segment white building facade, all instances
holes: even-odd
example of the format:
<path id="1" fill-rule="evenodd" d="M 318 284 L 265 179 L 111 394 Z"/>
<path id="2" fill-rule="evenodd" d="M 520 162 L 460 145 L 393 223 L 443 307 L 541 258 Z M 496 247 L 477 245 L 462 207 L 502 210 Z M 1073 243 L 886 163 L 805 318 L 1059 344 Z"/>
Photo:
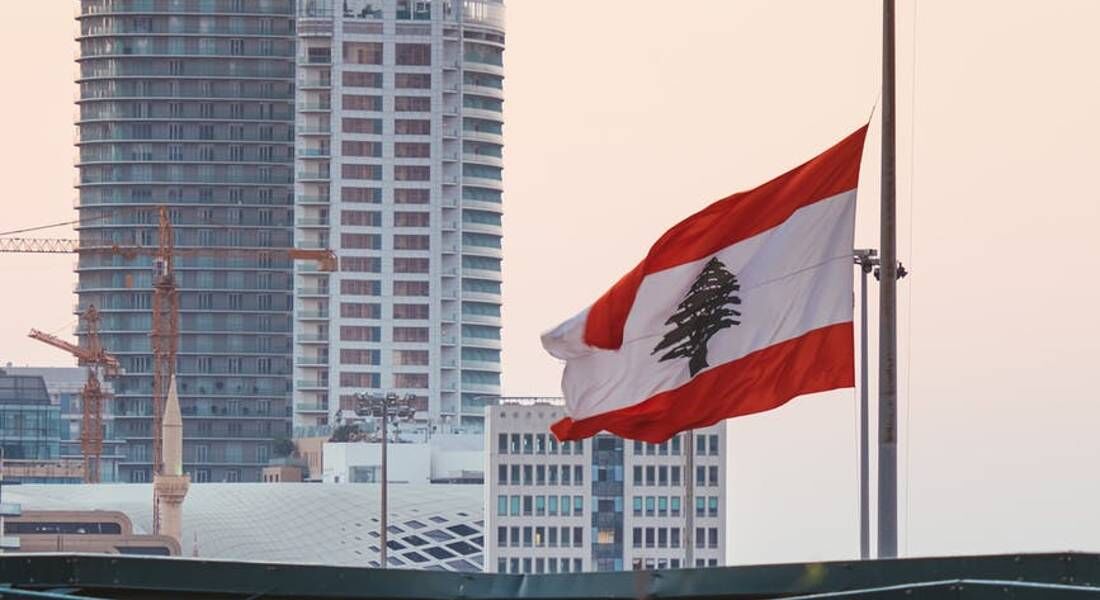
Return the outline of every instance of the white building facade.
<path id="1" fill-rule="evenodd" d="M 605 434 L 577 442 L 557 442 L 548 427 L 565 415 L 560 402 L 553 399 L 524 399 L 489 407 L 486 413 L 486 571 L 502 573 L 544 573 L 627 570 L 724 565 L 726 554 L 725 527 L 725 425 L 721 424 L 695 431 L 694 477 L 687 476 L 685 435 L 680 435 L 660 445 L 636 442 Z M 691 538 L 694 542 L 692 565 L 685 562 L 686 540 L 687 485 L 695 481 Z"/>
<path id="2" fill-rule="evenodd" d="M 504 24 L 501 0 L 304 0 L 299 2 L 296 116 L 296 246 L 303 248 L 331 248 L 339 255 L 340 271 L 325 274 L 304 261 L 295 266 L 295 425 L 308 426 L 339 423 L 341 411 L 353 410 L 355 392 L 413 394 L 431 422 L 446 425 L 449 431 L 483 432 L 485 402 L 500 394 L 502 129 Z"/>

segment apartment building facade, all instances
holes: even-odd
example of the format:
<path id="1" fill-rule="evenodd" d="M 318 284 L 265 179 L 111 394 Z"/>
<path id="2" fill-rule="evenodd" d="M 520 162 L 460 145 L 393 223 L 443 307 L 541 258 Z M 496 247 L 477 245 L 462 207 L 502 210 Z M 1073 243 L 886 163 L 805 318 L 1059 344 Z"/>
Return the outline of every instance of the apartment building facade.
<path id="1" fill-rule="evenodd" d="M 303 263 L 295 267 L 295 425 L 305 427 L 335 423 L 355 406 L 355 392 L 414 395 L 420 417 L 449 432 L 482 432 L 486 400 L 500 395 L 502 130 L 504 22 L 501 0 L 308 0 L 299 3 L 297 64 L 296 235 L 298 247 L 332 248 L 340 257 L 340 272 L 324 274 Z"/>
<path id="2" fill-rule="evenodd" d="M 78 182 L 81 249 L 78 265 L 77 313 L 94 304 L 102 316 L 100 331 L 105 348 L 119 358 L 125 373 L 114 382 L 115 399 L 108 405 L 117 436 L 125 441 L 118 471 L 120 481 L 145 482 L 152 480 L 152 356 L 150 340 L 153 277 L 159 207 L 166 205 L 174 230 L 180 325 L 177 376 L 184 426 L 184 468 L 194 481 L 257 481 L 271 453 L 273 439 L 291 435 L 291 267 L 285 252 L 293 243 L 294 4 L 292 0 L 81 0 L 79 16 Z M 144 248 L 145 252 L 110 252 L 111 247 Z"/>
<path id="3" fill-rule="evenodd" d="M 725 425 L 721 424 L 695 431 L 694 474 L 686 473 L 686 436 L 682 434 L 662 444 L 635 442 L 604 433 L 583 441 L 557 442 L 548 427 L 565 414 L 557 399 L 504 400 L 486 411 L 486 571 L 501 573 L 546 573 L 631 570 L 723 565 L 726 557 L 725 522 Z M 689 534 L 694 545 L 692 565 L 684 561 Z M 692 531 L 686 531 L 686 510 L 693 510 Z M 692 507 L 687 504 L 687 485 L 694 483 Z"/>

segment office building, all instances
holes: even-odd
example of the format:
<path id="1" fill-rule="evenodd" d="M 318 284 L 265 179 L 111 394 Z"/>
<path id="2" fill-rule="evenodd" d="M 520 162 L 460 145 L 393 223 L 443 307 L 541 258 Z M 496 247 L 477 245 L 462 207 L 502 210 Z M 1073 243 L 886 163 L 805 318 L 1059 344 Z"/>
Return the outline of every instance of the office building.
<path id="1" fill-rule="evenodd" d="M 0 368 L 0 470 L 4 479 L 10 482 L 29 483 L 80 483 L 83 479 L 83 463 L 81 459 L 67 460 L 61 457 L 60 407 L 51 403 L 44 379 L 40 376 L 11 374 Z"/>
<path id="2" fill-rule="evenodd" d="M 83 417 L 81 394 L 87 379 L 87 369 L 80 367 L 15 367 L 9 366 L 3 369 L 10 375 L 39 376 L 43 378 L 51 404 L 60 407 L 60 460 L 71 463 L 81 463 L 83 459 L 81 443 L 81 432 Z M 124 457 L 123 450 L 124 442 L 116 437 L 114 418 L 107 407 L 102 417 L 104 430 L 103 449 L 100 459 L 99 471 L 101 483 L 117 482 L 118 464 Z M 102 387 L 109 398 L 112 392 L 111 382 L 107 380 Z"/>
<path id="3" fill-rule="evenodd" d="M 78 313 L 91 304 L 100 310 L 103 347 L 119 358 L 125 373 L 115 381 L 111 414 L 125 454 L 117 469 L 122 482 L 151 482 L 153 361 L 150 340 L 154 250 L 157 246 L 158 207 L 166 205 L 173 226 L 180 327 L 177 376 L 184 427 L 184 468 L 194 481 L 259 481 L 275 437 L 290 437 L 292 268 L 284 250 L 293 244 L 293 177 L 294 13 L 292 0 L 81 0 L 79 8 L 78 178 L 81 250 L 78 265 Z"/>
<path id="4" fill-rule="evenodd" d="M 502 134 L 504 7 L 500 0 L 307 0 L 299 2 L 298 23 L 296 122 L 296 240 L 299 247 L 333 248 L 340 256 L 340 273 L 321 273 L 308 264 L 295 265 L 295 424 L 304 427 L 339 423 L 343 413 L 355 409 L 355 392 L 414 394 L 424 421 L 451 432 L 483 432 L 484 406 L 500 394 Z"/>
<path id="5" fill-rule="evenodd" d="M 635 442 L 604 433 L 583 441 L 557 442 L 548 427 L 565 415 L 559 400 L 551 399 L 507 399 L 487 410 L 486 571 L 502 573 L 546 573 L 656 569 L 685 567 L 687 534 L 694 543 L 692 566 L 717 566 L 725 563 L 725 424 L 720 424 L 695 431 L 694 477 L 686 473 L 686 436 L 682 434 L 662 444 Z M 693 509 L 693 531 L 686 532 L 686 510 Z M 694 500 L 689 507 L 686 497 L 687 485 L 694 481 Z"/>

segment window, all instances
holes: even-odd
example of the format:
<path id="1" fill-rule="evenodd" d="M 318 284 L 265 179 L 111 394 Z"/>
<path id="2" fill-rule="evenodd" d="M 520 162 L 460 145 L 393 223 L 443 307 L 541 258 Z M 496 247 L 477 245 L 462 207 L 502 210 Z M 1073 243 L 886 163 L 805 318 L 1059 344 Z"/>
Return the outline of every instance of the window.
<path id="1" fill-rule="evenodd" d="M 345 179 L 354 180 L 364 180 L 377 181 L 382 179 L 382 165 L 354 164 L 345 163 L 341 165 L 341 174 Z"/>
<path id="2" fill-rule="evenodd" d="M 427 297 L 430 292 L 430 283 L 426 281 L 393 281 L 393 295 L 401 297 Z"/>
<path id="3" fill-rule="evenodd" d="M 394 373 L 394 387 L 398 388 L 421 389 L 427 389 L 429 385 L 429 376 L 425 373 Z"/>
<path id="4" fill-rule="evenodd" d="M 650 527 L 645 529 L 645 547 L 649 548 L 653 548 L 655 545 L 655 532 L 654 528 Z"/>
<path id="5" fill-rule="evenodd" d="M 382 73 L 369 72 L 343 71 L 343 83 L 344 87 L 383 88 L 382 77 Z"/>
<path id="6" fill-rule="evenodd" d="M 377 234 L 361 234 L 341 233 L 341 247 L 347 249 L 368 249 L 377 250 L 381 249 L 381 236 Z"/>
<path id="7" fill-rule="evenodd" d="M 429 332 L 428 328 L 410 327 L 393 327 L 393 342 L 429 342 Z"/>
<path id="8" fill-rule="evenodd" d="M 705 509 L 706 499 L 705 497 L 700 496 L 695 498 L 695 514 L 697 517 L 701 517 L 705 516 L 706 507 Z"/>
<path id="9" fill-rule="evenodd" d="M 710 466 L 708 469 L 708 473 L 709 485 L 715 487 L 719 485 L 719 474 L 717 466 Z"/>
<path id="10" fill-rule="evenodd" d="M 352 64 L 360 64 L 379 65 L 383 64 L 383 44 L 379 42 L 369 42 L 365 43 L 343 43 L 343 52 L 345 62 Z"/>
<path id="11" fill-rule="evenodd" d="M 718 515 L 719 497 L 715 496 L 712 496 L 707 498 L 708 514 L 709 517 L 717 517 Z"/>
<path id="12" fill-rule="evenodd" d="M 561 498 L 561 516 L 571 516 L 571 496 L 563 495 Z"/>
<path id="13" fill-rule="evenodd" d="M 669 486 L 668 475 L 668 466 L 662 466 L 664 465 L 658 467 L 658 486 Z"/>
<path id="14" fill-rule="evenodd" d="M 680 548 L 680 537 L 681 533 L 679 527 L 674 527 L 670 529 L 670 542 L 669 544 L 671 548 Z"/>
<path id="15" fill-rule="evenodd" d="M 541 486 L 546 484 L 546 465 L 536 465 L 535 469 L 536 477 L 536 484 Z"/>
<path id="16" fill-rule="evenodd" d="M 382 153 L 382 147 L 379 142 L 359 141 L 350 141 L 346 140 L 342 142 L 342 156 L 372 157 L 381 157 Z"/>
<path id="17" fill-rule="evenodd" d="M 546 454 L 546 434 L 537 434 L 535 440 L 535 454 Z"/>
<path id="18" fill-rule="evenodd" d="M 637 486 L 644 484 L 643 469 L 642 465 L 635 465 L 633 468 L 633 484 Z"/>
<path id="19" fill-rule="evenodd" d="M 394 110 L 397 112 L 431 112 L 431 98 L 427 96 L 396 96 L 394 102 Z"/>
<path id="20" fill-rule="evenodd" d="M 508 502 L 507 496 L 503 495 L 498 495 L 498 507 L 497 514 L 500 516 L 507 516 Z"/>
<path id="21" fill-rule="evenodd" d="M 680 486 L 680 481 L 681 467 L 677 465 L 670 466 L 670 470 L 671 478 L 670 485 L 675 486 Z"/>
<path id="22" fill-rule="evenodd" d="M 380 374 L 376 373 L 355 373 L 341 372 L 339 378 L 340 385 L 343 387 L 355 387 L 380 388 Z"/>
<path id="23" fill-rule="evenodd" d="M 657 530 L 657 548 L 664 548 L 668 547 L 668 529 L 662 527 Z"/>
<path id="24" fill-rule="evenodd" d="M 381 190 L 380 188 L 342 187 L 341 192 L 341 200 L 345 202 L 358 203 L 374 203 L 376 204 L 381 202 Z"/>
<path id="25" fill-rule="evenodd" d="M 654 465 L 649 465 L 645 467 L 646 477 L 646 486 L 655 486 L 657 482 L 655 471 L 656 469 Z M 650 448 L 653 446 L 649 446 Z"/>
<path id="26" fill-rule="evenodd" d="M 574 485 L 583 485 L 583 479 L 584 481 L 583 472 L 583 467 L 580 465 L 574 465 L 574 472 L 573 477 L 574 481 Z"/>
<path id="27" fill-rule="evenodd" d="M 546 497 L 541 495 L 535 497 L 535 516 L 545 516 L 546 512 Z M 540 464 L 540 468 L 542 467 Z"/>
<path id="28" fill-rule="evenodd" d="M 394 133 L 400 135 L 429 135 L 431 131 L 430 120 L 410 119 L 397 119 L 394 121 L 395 127 Z"/>
<path id="29" fill-rule="evenodd" d="M 633 516 L 642 516 L 643 504 L 643 498 L 640 496 L 633 496 L 632 500 Z"/>
<path id="30" fill-rule="evenodd" d="M 347 272 L 364 273 L 381 273 L 381 259 L 378 257 L 364 257 L 348 256 L 340 258 L 340 263 L 341 271 Z"/>
<path id="31" fill-rule="evenodd" d="M 550 547 L 557 547 L 558 531 L 558 527 L 549 527 L 547 531 L 547 545 Z M 551 573 L 555 570 L 553 566 L 556 562 L 554 559 L 550 559 L 551 563 Z"/>
<path id="32" fill-rule="evenodd" d="M 431 75 L 426 73 L 419 74 L 407 73 L 395 73 L 395 88 L 400 89 L 431 89 Z"/>
<path id="33" fill-rule="evenodd" d="M 571 529 L 568 527 L 561 527 L 560 532 L 561 543 L 562 547 L 566 547 L 570 545 L 571 535 L 570 537 Z"/>
<path id="34" fill-rule="evenodd" d="M 394 179 L 397 181 L 427 181 L 431 179 L 430 166 L 395 165 L 394 168 Z"/>
<path id="35" fill-rule="evenodd" d="M 430 144 L 415 142 L 396 142 L 394 145 L 394 156 L 400 158 L 430 158 Z"/>
<path id="36" fill-rule="evenodd" d="M 670 499 L 670 516 L 675 517 L 680 516 L 681 506 L 681 498 L 678 496 L 671 496 Z"/>
<path id="37" fill-rule="evenodd" d="M 696 469 L 695 486 L 702 486 L 706 485 L 706 466 L 697 466 Z"/>
<path id="38" fill-rule="evenodd" d="M 376 349 L 342 349 L 340 351 L 340 364 L 351 365 L 380 365 L 380 351 Z"/>
<path id="39" fill-rule="evenodd" d="M 381 213 L 377 211 L 345 210 L 341 212 L 341 224 L 345 225 L 378 227 L 381 226 Z M 346 167 L 354 165 L 343 165 Z"/>
<path id="40" fill-rule="evenodd" d="M 350 326 L 344 325 L 340 327 L 340 339 L 344 341 L 359 341 L 376 342 L 380 341 L 380 327 Z"/>
<path id="41" fill-rule="evenodd" d="M 658 502 L 658 507 L 657 516 L 664 517 L 668 515 L 668 496 L 660 496 L 657 498 Z"/>
<path id="42" fill-rule="evenodd" d="M 561 485 L 571 485 L 570 480 L 570 465 L 561 465 Z"/>
<path id="43" fill-rule="evenodd" d="M 531 516 L 533 513 L 533 497 L 526 494 L 523 498 L 523 516 Z"/>
<path id="44" fill-rule="evenodd" d="M 394 190 L 394 204 L 427 204 L 430 200 L 430 191 L 426 189 L 415 189 L 399 188 Z"/>
<path id="45" fill-rule="evenodd" d="M 510 514 L 513 516 L 520 516 L 521 497 L 517 495 L 513 495 L 510 499 Z M 513 545 L 517 542 L 516 536 L 513 536 Z"/>
<path id="46" fill-rule="evenodd" d="M 575 516 L 583 514 L 583 496 L 573 496 L 573 513 Z"/>
<path id="47" fill-rule="evenodd" d="M 374 303 L 341 303 L 340 308 L 341 317 L 352 318 L 381 319 L 381 308 L 380 304 Z"/>
<path id="48" fill-rule="evenodd" d="M 508 449 L 507 434 L 498 434 L 498 454 L 508 454 Z M 506 476 L 504 479 L 506 480 Z"/>
<path id="49" fill-rule="evenodd" d="M 522 528 L 523 534 L 523 547 L 531 547 L 533 544 L 533 528 L 528 526 Z M 528 561 L 531 559 L 525 559 Z"/>
<path id="50" fill-rule="evenodd" d="M 719 435 L 707 435 L 708 441 L 708 446 L 710 455 L 714 456 L 719 454 Z"/>
<path id="51" fill-rule="evenodd" d="M 420 44 L 398 43 L 395 49 L 395 61 L 397 65 L 404 66 L 427 66 L 431 65 L 431 44 Z"/>
<path id="52" fill-rule="evenodd" d="M 718 548 L 718 528 L 708 528 L 708 548 Z"/>
<path id="53" fill-rule="evenodd" d="M 365 118 L 354 118 L 346 117 L 342 119 L 342 132 L 347 133 L 376 134 L 382 134 L 382 123 L 381 119 Z"/>
<path id="54" fill-rule="evenodd" d="M 426 250 L 430 249 L 430 237 L 426 235 L 416 235 L 394 234 L 394 250 Z"/>
<path id="55" fill-rule="evenodd" d="M 423 320 L 429 318 L 429 306 L 425 304 L 394 304 L 393 309 L 393 319 L 410 319 Z"/>
<path id="56" fill-rule="evenodd" d="M 429 273 L 430 260 L 426 258 L 395 257 L 393 260 L 394 273 Z"/>
<path id="57" fill-rule="evenodd" d="M 556 516 L 558 512 L 558 496 L 552 495 L 547 497 L 547 512 L 548 516 Z"/>
<path id="58" fill-rule="evenodd" d="M 548 485 L 557 485 L 558 481 L 558 465 L 548 465 L 547 469 L 548 473 Z"/>
<path id="59" fill-rule="evenodd" d="M 510 434 L 510 454 L 520 454 L 520 438 L 519 434 Z"/>
<path id="60" fill-rule="evenodd" d="M 354 295 L 377 296 L 381 294 L 381 282 L 376 280 L 342 280 L 340 288 L 342 294 L 347 295 Z"/>
<path id="61" fill-rule="evenodd" d="M 583 527 L 573 527 L 573 543 L 574 547 L 581 547 L 583 540 Z M 577 562 L 581 559 L 576 559 Z M 578 566 L 578 570 L 580 570 Z"/>
<path id="62" fill-rule="evenodd" d="M 651 517 L 655 515 L 656 500 L 654 496 L 645 496 L 645 516 Z"/>
<path id="63" fill-rule="evenodd" d="M 392 356 L 392 361 L 395 366 L 425 366 L 429 365 L 429 352 L 426 350 L 394 350 Z"/>
<path id="64" fill-rule="evenodd" d="M 706 453 L 707 436 L 699 435 L 695 437 L 696 443 L 696 455 L 705 455 Z"/>
<path id="65" fill-rule="evenodd" d="M 397 227 L 426 227 L 430 226 L 430 213 L 424 212 L 416 212 L 398 211 L 394 213 L 394 225 Z"/>
<path id="66" fill-rule="evenodd" d="M 366 95 L 344 94 L 342 97 L 343 108 L 347 110 L 378 111 L 382 111 L 382 97 L 375 95 Z"/>

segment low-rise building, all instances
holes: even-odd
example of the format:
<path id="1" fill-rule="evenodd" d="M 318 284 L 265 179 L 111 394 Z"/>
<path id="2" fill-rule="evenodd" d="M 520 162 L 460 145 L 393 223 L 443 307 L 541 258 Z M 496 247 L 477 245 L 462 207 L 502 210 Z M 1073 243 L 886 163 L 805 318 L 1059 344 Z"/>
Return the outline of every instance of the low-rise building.
<path id="1" fill-rule="evenodd" d="M 694 431 L 694 474 L 686 471 L 687 436 L 683 433 L 661 444 L 639 443 L 603 433 L 587 440 L 559 443 L 548 427 L 565 415 L 560 400 L 551 398 L 507 399 L 487 410 L 486 495 L 486 571 L 504 573 L 542 573 L 717 566 L 725 563 L 725 427 L 723 423 Z M 694 544 L 691 564 L 686 559 L 688 541 Z M 692 483 L 694 498 L 689 504 L 686 491 Z M 693 522 L 688 530 L 688 510 L 692 510 Z"/>

